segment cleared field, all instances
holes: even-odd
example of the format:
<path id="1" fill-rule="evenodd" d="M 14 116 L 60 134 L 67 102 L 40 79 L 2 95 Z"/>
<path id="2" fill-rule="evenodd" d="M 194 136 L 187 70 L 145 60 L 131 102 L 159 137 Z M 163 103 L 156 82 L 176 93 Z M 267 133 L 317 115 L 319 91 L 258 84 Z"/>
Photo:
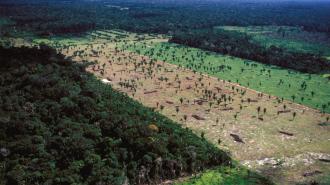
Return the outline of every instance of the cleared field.
<path id="1" fill-rule="evenodd" d="M 287 101 L 283 101 L 275 97 L 261 94 L 241 86 L 191 71 L 165 62 L 153 60 L 146 56 L 138 55 L 134 53 L 116 49 L 120 43 L 94 44 L 77 48 L 72 47 L 68 50 L 63 50 L 64 55 L 73 56 L 77 50 L 84 50 L 85 56 L 76 56 L 76 60 L 83 60 L 96 61 L 97 63 L 88 69 L 106 83 L 110 84 L 115 88 L 127 94 L 145 105 L 153 108 L 172 119 L 177 121 L 197 134 L 207 139 L 221 148 L 230 151 L 234 158 L 250 168 L 258 170 L 281 184 L 290 184 L 290 182 L 301 182 L 323 177 L 329 174 L 329 166 L 323 162 L 319 162 L 320 158 L 330 158 L 329 138 L 328 136 L 329 126 L 320 126 L 327 123 L 328 114 L 321 114 L 314 110 Z M 207 179 L 210 175 L 219 178 L 220 173 L 216 170 L 208 172 L 199 178 L 211 180 L 214 178 Z M 303 174 L 317 170 L 322 171 L 321 175 L 304 177 Z"/>
<path id="2" fill-rule="evenodd" d="M 50 39 L 42 38 L 37 38 L 32 40 L 32 45 L 36 45 L 43 44 L 50 45 L 56 48 L 61 48 L 64 46 L 75 46 L 79 45 L 88 44 L 91 40 L 92 39 L 85 37 L 87 38 L 83 38 L 77 37 L 78 38 L 60 37 L 54 37 Z"/>
<path id="3" fill-rule="evenodd" d="M 280 78 L 290 79 L 295 76 L 291 89 L 301 78 L 309 80 L 309 76 L 299 73 L 289 73 L 285 70 L 252 62 L 245 62 L 239 59 L 215 54 L 165 43 L 163 36 L 150 37 L 148 41 L 140 45 L 136 42 L 138 35 L 132 35 L 124 39 L 108 42 L 103 38 L 98 38 L 87 44 L 71 46 L 65 46 L 57 49 L 62 53 L 79 61 L 87 60 L 96 62 L 95 66 L 90 66 L 89 70 L 96 75 L 105 83 L 111 84 L 114 88 L 127 94 L 147 106 L 152 107 L 173 120 L 177 121 L 197 134 L 217 145 L 222 149 L 226 149 L 232 153 L 233 157 L 249 168 L 257 170 L 273 179 L 280 184 L 289 184 L 327 177 L 330 172 L 329 165 L 321 159 L 330 160 L 329 133 L 328 114 L 322 114 L 316 111 L 273 96 L 259 93 L 253 90 L 228 81 L 243 80 L 258 87 L 267 84 L 270 89 L 272 83 L 257 84 L 258 79 L 267 78 L 269 82 L 276 75 L 284 75 Z M 207 172 L 187 183 L 194 184 L 199 184 L 221 178 L 226 182 L 231 181 L 222 176 L 218 169 Z M 209 76 L 194 72 L 186 68 L 194 69 L 189 60 L 201 63 L 200 67 L 196 67 L 197 71 L 212 74 Z M 318 76 L 311 76 L 311 81 L 307 82 L 307 90 L 312 82 L 316 83 L 321 79 L 328 83 L 325 78 Z M 220 72 L 214 72 L 206 67 L 216 66 L 225 65 Z M 289 88 L 282 84 L 276 88 L 286 90 L 277 90 L 278 93 L 285 93 Z M 310 176 L 303 176 L 319 170 L 323 173 Z M 244 171 L 237 171 L 238 175 L 244 177 Z M 320 98 L 319 90 L 312 96 Z M 141 39 L 149 36 L 140 34 Z M 216 76 L 227 81 L 221 80 L 212 76 Z M 151 58 L 163 59 L 157 61 Z M 271 70 L 269 78 L 268 69 Z M 153 56 L 152 58 L 143 55 Z M 240 68 L 244 68 L 243 73 Z M 213 64 L 220 61 L 221 63 Z"/>
<path id="4" fill-rule="evenodd" d="M 176 185 L 246 185 L 257 184 L 259 180 L 258 179 L 258 175 L 255 174 L 247 171 L 248 170 L 242 169 L 233 169 L 222 167 L 214 170 L 209 170 L 201 174 L 191 178 L 190 180 L 176 183 Z M 249 179 L 246 177 L 250 177 Z"/>
<path id="5" fill-rule="evenodd" d="M 89 32 L 81 36 L 56 36 L 45 38 L 43 38 L 35 36 L 23 37 L 27 39 L 24 40 L 28 40 L 30 45 L 39 46 L 37 45 L 44 44 L 49 45 L 55 48 L 64 48 L 84 45 L 88 45 L 92 43 L 94 44 L 97 43 L 125 43 L 131 41 L 147 40 L 154 39 L 157 37 L 161 37 L 159 35 L 155 37 L 155 36 L 145 34 L 141 34 L 129 33 L 124 31 L 116 30 L 99 30 L 95 31 Z"/>
<path id="6" fill-rule="evenodd" d="M 269 46 L 274 45 L 278 47 L 287 49 L 294 52 L 300 52 L 318 54 L 328 57 L 330 56 L 330 38 L 326 34 L 322 33 L 312 33 L 304 31 L 300 28 L 296 27 L 280 26 L 250 26 L 246 27 L 228 26 L 222 26 L 220 27 L 216 27 L 216 29 L 222 29 L 228 31 L 234 31 L 248 34 L 248 35 L 252 36 L 253 40 L 262 45 L 266 47 L 271 47 Z"/>
<path id="7" fill-rule="evenodd" d="M 133 43 L 124 44 L 121 47 L 138 53 L 142 55 L 146 55 L 159 60 L 163 60 L 167 62 L 188 68 L 195 71 L 208 74 L 218 78 L 237 83 L 255 90 L 280 97 L 289 100 L 314 108 L 327 112 L 330 112 L 330 81 L 326 75 L 306 74 L 273 66 L 263 64 L 234 57 L 208 52 L 202 50 L 169 43 L 154 41 L 156 42 Z"/>

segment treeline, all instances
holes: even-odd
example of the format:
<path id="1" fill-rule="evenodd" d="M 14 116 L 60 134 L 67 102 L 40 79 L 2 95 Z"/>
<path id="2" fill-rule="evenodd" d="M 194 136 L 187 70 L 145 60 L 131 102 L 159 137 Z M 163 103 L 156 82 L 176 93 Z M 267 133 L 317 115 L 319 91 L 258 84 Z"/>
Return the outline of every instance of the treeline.
<path id="1" fill-rule="evenodd" d="M 0 177 L 0 184 L 14 185 L 23 184 L 145 184 L 158 183 L 163 180 L 170 179 L 189 174 L 214 166 L 221 165 L 231 166 L 230 157 L 225 153 L 203 139 L 195 135 L 189 130 L 185 129 L 149 108 L 145 107 L 126 96 L 113 90 L 110 86 L 103 84 L 93 76 L 85 71 L 86 65 L 78 64 L 66 59 L 47 47 L 42 45 L 41 49 L 33 48 L 0 48 Z"/>
<path id="2" fill-rule="evenodd" d="M 63 25 L 59 25 L 53 26 L 48 29 L 46 29 L 50 31 L 40 32 L 39 35 L 44 36 L 49 36 L 52 34 L 56 35 L 71 34 L 79 34 L 92 30 L 96 28 L 96 24 L 94 23 L 79 23 L 77 24 Z"/>
<path id="3" fill-rule="evenodd" d="M 187 32 L 176 32 L 170 40 L 170 42 L 176 43 L 220 53 L 234 56 L 259 62 L 266 64 L 276 65 L 282 67 L 291 69 L 307 73 L 322 73 L 330 71 L 330 62 L 326 59 L 313 54 L 291 52 L 281 48 L 274 46 L 266 48 L 253 41 L 251 37 L 243 33 L 231 32 L 222 30 L 204 29 L 202 30 L 194 30 Z"/>
<path id="4" fill-rule="evenodd" d="M 49 32 L 54 34 L 77 33 L 83 33 L 88 30 L 94 29 L 93 23 L 97 29 L 123 29 L 127 31 L 149 33 L 172 33 L 179 30 L 184 31 L 188 31 L 194 29 L 203 29 L 221 25 L 236 26 L 261 25 L 300 26 L 307 30 L 325 32 L 330 34 L 330 12 L 329 14 L 330 3 L 324 2 L 300 2 L 296 8 L 297 2 L 271 2 L 245 3 L 233 1 L 173 1 L 155 1 L 151 3 L 148 1 L 122 1 L 118 0 L 110 1 L 91 1 L 35 1 L 32 3 L 26 0 L 14 1 L 6 0 L 0 4 L 0 16 L 9 18 L 15 22 L 16 29 L 20 29 L 24 31 L 30 31 L 38 33 L 45 33 Z M 85 25 L 82 27 L 77 27 L 77 25 Z M 286 14 L 289 9 L 291 14 Z"/>

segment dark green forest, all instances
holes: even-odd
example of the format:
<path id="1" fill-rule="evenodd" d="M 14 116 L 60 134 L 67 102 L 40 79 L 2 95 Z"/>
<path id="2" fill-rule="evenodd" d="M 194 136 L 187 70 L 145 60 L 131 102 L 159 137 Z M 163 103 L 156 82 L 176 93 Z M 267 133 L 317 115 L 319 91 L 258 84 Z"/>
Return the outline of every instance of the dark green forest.
<path id="1" fill-rule="evenodd" d="M 204 67 L 204 71 L 192 71 L 196 74 L 220 72 L 226 67 L 230 78 L 223 78 L 223 85 L 226 80 L 239 83 L 238 78 L 244 79 L 242 85 L 263 92 L 258 97 L 269 93 L 269 102 L 272 94 L 283 98 L 278 104 L 285 100 L 285 96 L 265 91 L 261 87 L 271 87 L 265 81 L 279 80 L 277 88 L 283 92 L 301 82 L 301 89 L 289 92 L 288 100 L 298 103 L 313 102 L 309 104 L 317 108 L 322 104 L 314 100 L 321 96 L 326 103 L 329 92 L 327 87 L 330 77 L 330 57 L 319 50 L 315 52 L 303 52 L 273 45 L 268 47 L 257 42 L 248 33 L 216 29 L 222 26 L 238 26 L 242 28 L 258 26 L 289 27 L 296 28 L 302 32 L 314 33 L 320 38 L 330 38 L 330 3 L 325 2 L 263 1 L 255 1 L 225 0 L 221 1 L 203 0 L 64 0 L 0 0 L 0 41 L 8 47 L 0 46 L 0 185 L 22 185 L 37 184 L 58 185 L 81 184 L 96 185 L 159 184 L 166 180 L 173 180 L 182 177 L 198 177 L 199 173 L 207 169 L 220 169 L 221 178 L 227 175 L 234 178 L 239 177 L 238 182 L 250 183 L 263 185 L 272 184 L 269 180 L 237 164 L 222 147 L 220 138 L 215 146 L 205 139 L 204 133 L 196 135 L 192 130 L 185 128 L 151 108 L 146 107 L 124 94 L 101 82 L 97 77 L 86 70 L 89 65 L 98 66 L 98 61 L 75 62 L 44 43 L 34 48 L 9 46 L 20 45 L 18 38 L 31 45 L 38 45 L 46 40 L 55 44 L 59 39 L 68 45 L 56 49 L 80 48 L 79 44 L 87 44 L 86 50 L 74 51 L 74 55 L 87 55 L 90 48 L 93 53 L 99 50 L 110 59 L 112 53 L 89 40 L 80 43 L 78 39 L 86 37 L 115 44 L 115 52 L 119 51 L 121 45 L 127 47 L 138 48 L 140 54 L 156 53 L 159 60 L 179 62 L 173 64 Z M 265 118 L 259 116 L 260 106 L 250 115 L 262 124 L 268 123 L 266 108 L 263 107 Z M 284 103 L 283 110 L 278 107 L 277 116 L 280 112 L 292 114 L 292 122 L 300 118 L 297 112 L 290 112 Z M 302 76 L 289 78 L 291 70 L 280 73 L 276 66 L 293 70 Z M 217 63 L 217 57 L 204 61 L 212 52 L 220 53 L 224 63 Z M 241 76 L 250 72 L 262 80 L 250 85 L 250 76 Z M 111 33 L 102 40 L 102 32 L 121 30 L 113 39 Z M 134 36 L 128 40 L 116 40 L 125 31 Z M 227 63 L 236 61 L 242 61 L 235 72 Z M 163 46 L 148 40 L 150 36 L 155 36 L 153 40 L 162 40 Z M 195 49 L 183 46 L 198 48 L 208 51 L 192 53 Z M 239 105 L 240 111 L 244 102 L 253 103 L 249 97 Z M 168 42 L 179 44 L 177 48 L 172 48 Z M 259 66 L 255 63 L 250 66 L 251 61 L 267 64 Z M 227 105 L 226 94 L 223 94 L 225 109 Z M 235 122 L 239 112 L 233 112 Z M 272 78 L 270 74 L 273 68 L 276 72 Z M 285 75 L 289 76 L 285 82 L 281 78 Z M 207 84 L 201 83 L 206 93 Z M 328 107 L 322 102 L 323 112 Z M 245 169 L 243 175 L 237 169 Z M 209 111 L 213 105 L 209 101 Z M 131 57 L 125 54 L 124 60 Z M 78 45 L 69 46 L 71 42 Z M 94 51 L 94 45 L 99 49 Z M 321 91 L 318 86 L 324 86 Z M 97 32 L 93 38 L 93 32 Z"/>
<path id="2" fill-rule="evenodd" d="M 306 73 L 325 73 L 330 72 L 330 61 L 318 55 L 306 53 L 291 52 L 279 47 L 273 46 L 266 48 L 254 42 L 252 38 L 246 34 L 221 30 L 209 29 L 202 30 L 195 30 L 187 32 L 176 32 L 170 42 L 186 45 L 193 47 L 238 57 L 272 65 L 276 65 L 281 67 L 295 70 Z"/>
<path id="3" fill-rule="evenodd" d="M 156 1 L 152 3 L 143 0 L 137 1 L 122 1 L 118 0 L 112 1 L 64 1 L 38 0 L 31 2 L 24 0 L 13 1 L 5 0 L 0 3 L 0 17 L 8 18 L 11 22 L 3 26 L 0 35 L 8 37 L 20 35 L 24 33 L 32 33 L 38 36 L 47 37 L 57 35 L 80 35 L 95 29 L 120 29 L 132 32 L 143 33 L 158 33 L 167 34 L 174 37 L 171 41 L 177 43 L 239 57 L 308 73 L 327 73 L 330 69 L 330 62 L 315 54 L 290 52 L 278 47 L 264 48 L 251 40 L 247 35 L 213 30 L 214 26 L 257 26 L 272 25 L 301 27 L 304 31 L 330 33 L 330 15 L 329 10 L 330 4 L 325 2 L 303 2 L 299 3 L 291 2 L 275 2 L 271 1 L 261 2 L 220 1 L 216 2 L 210 1 Z"/>
<path id="4" fill-rule="evenodd" d="M 261 25 L 299 26 L 308 31 L 316 31 L 330 33 L 330 22 L 329 3 L 323 2 L 302 2 L 298 4 L 294 2 L 275 2 L 270 1 L 264 2 L 260 1 L 256 2 L 252 1 L 247 2 L 233 1 L 192 1 L 194 0 L 176 1 L 171 0 L 163 1 L 152 0 L 151 2 L 146 0 L 131 0 L 123 1 L 119 0 L 105 1 L 57 0 L 36 0 L 32 1 L 22 0 L 10 1 L 12 0 L 4 0 L 0 2 L 0 16 L 9 18 L 14 21 L 14 24 L 17 30 L 33 31 L 41 35 L 58 34 L 77 34 L 94 29 L 123 29 L 127 31 L 147 33 L 172 33 L 178 31 L 188 31 L 194 29 L 204 29 L 222 25 L 236 26 Z"/>
<path id="5" fill-rule="evenodd" d="M 66 59 L 47 47 L 42 45 L 41 49 L 33 48 L 12 48 L 8 49 L 0 48 L 0 114 L 0 156 L 1 160 L 0 177 L 1 184 L 13 185 L 19 184 L 122 184 L 128 181 L 132 184 L 155 183 L 165 179 L 171 179 L 196 172 L 214 166 L 220 165 L 231 166 L 231 160 L 228 154 L 216 148 L 204 139 L 199 137 L 151 109 L 145 107 L 125 95 L 115 91 L 109 86 L 103 84 L 85 70 L 86 65 L 78 64 Z"/>

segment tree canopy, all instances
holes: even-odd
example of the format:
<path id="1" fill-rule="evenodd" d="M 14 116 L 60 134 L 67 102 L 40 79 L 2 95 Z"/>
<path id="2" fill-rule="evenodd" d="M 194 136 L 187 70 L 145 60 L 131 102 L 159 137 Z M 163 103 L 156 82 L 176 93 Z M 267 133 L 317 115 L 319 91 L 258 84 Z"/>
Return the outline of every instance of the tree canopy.
<path id="1" fill-rule="evenodd" d="M 42 45 L 41 49 L 33 48 L 0 48 L 0 156 L 1 160 L 0 181 L 4 184 L 120 184 L 127 182 L 133 184 L 154 183 L 166 179 L 170 179 L 218 165 L 230 166 L 231 161 L 228 154 L 218 149 L 204 139 L 199 137 L 151 109 L 145 107 L 125 95 L 115 91 L 110 86 L 103 84 L 92 75 L 85 71 L 86 65 L 78 64 L 63 57 L 51 49 Z"/>

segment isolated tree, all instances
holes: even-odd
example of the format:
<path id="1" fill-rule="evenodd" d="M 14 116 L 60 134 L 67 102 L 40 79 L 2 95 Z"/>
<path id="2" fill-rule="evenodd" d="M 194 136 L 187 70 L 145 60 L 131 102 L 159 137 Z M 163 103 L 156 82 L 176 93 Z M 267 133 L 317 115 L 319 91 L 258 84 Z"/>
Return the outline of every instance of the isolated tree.
<path id="1" fill-rule="evenodd" d="M 201 132 L 201 138 L 203 138 L 204 140 L 205 134 L 204 132 L 203 132 Z"/>
<path id="2" fill-rule="evenodd" d="M 261 108 L 259 105 L 257 108 L 258 115 L 259 115 Z"/>
<path id="3" fill-rule="evenodd" d="M 183 102 L 183 98 L 181 96 L 180 101 L 181 105 Z"/>
<path id="4" fill-rule="evenodd" d="M 296 116 L 296 112 L 293 112 L 293 120 L 294 120 Z"/>
<path id="5" fill-rule="evenodd" d="M 322 104 L 322 110 L 324 114 L 325 112 L 325 110 L 327 106 L 326 104 Z"/>
<path id="6" fill-rule="evenodd" d="M 179 111 L 179 107 L 177 105 L 176 110 L 177 114 Z"/>
<path id="7" fill-rule="evenodd" d="M 311 96 L 314 97 L 315 93 L 314 91 L 311 91 Z"/>

